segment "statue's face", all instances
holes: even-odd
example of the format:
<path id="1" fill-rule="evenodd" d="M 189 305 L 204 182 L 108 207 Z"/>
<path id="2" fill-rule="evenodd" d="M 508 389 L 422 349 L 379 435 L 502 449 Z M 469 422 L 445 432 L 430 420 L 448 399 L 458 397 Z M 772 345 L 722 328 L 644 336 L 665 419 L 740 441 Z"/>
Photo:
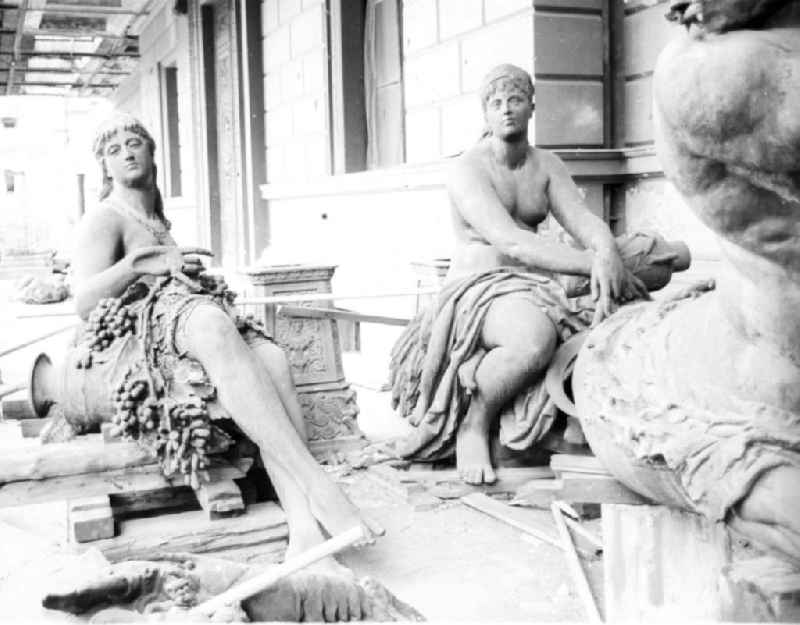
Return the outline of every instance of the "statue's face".
<path id="1" fill-rule="evenodd" d="M 507 141 L 511 141 L 527 135 L 528 124 L 533 112 L 534 107 L 530 97 L 526 92 L 511 84 L 502 84 L 485 99 L 484 106 L 486 124 L 492 135 Z"/>
<path id="2" fill-rule="evenodd" d="M 103 149 L 103 160 L 108 174 L 114 182 L 130 187 L 142 187 L 152 183 L 153 165 L 153 158 L 151 146 L 142 136 L 128 130 L 120 129 L 108 139 Z"/>

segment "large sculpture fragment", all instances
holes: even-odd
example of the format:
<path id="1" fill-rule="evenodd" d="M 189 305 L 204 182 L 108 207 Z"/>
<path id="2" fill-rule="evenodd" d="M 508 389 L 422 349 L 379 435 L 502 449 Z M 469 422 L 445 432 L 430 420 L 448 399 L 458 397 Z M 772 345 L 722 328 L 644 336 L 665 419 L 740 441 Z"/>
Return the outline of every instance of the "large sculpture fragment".
<path id="1" fill-rule="evenodd" d="M 718 235 L 723 260 L 714 284 L 698 285 L 666 300 L 627 306 L 591 332 L 576 361 L 573 388 L 582 424 L 594 452 L 621 481 L 654 501 L 700 513 L 713 521 L 726 521 L 729 527 L 755 544 L 796 565 L 800 562 L 800 323 L 800 89 L 800 3 L 792 0 L 698 0 L 672 2 L 670 16 L 687 27 L 685 35 L 667 46 L 659 58 L 654 76 L 657 147 L 665 172 L 700 219 Z"/>

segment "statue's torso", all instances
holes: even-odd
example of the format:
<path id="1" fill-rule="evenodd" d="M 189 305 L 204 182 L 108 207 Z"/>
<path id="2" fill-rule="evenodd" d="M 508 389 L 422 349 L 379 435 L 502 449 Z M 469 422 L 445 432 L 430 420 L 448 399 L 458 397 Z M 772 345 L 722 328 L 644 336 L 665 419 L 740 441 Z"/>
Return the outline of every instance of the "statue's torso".
<path id="1" fill-rule="evenodd" d="M 472 160 L 489 178 L 498 199 L 519 228 L 536 232 L 538 226 L 547 216 L 550 210 L 547 190 L 549 178 L 547 171 L 543 168 L 535 148 L 529 148 L 529 155 L 521 166 L 513 169 L 496 163 L 489 153 L 482 150 L 470 155 Z M 517 260 L 506 255 L 492 245 L 469 223 L 462 217 L 457 207 L 453 206 L 453 223 L 457 244 L 450 273 L 452 278 L 502 267 L 524 267 Z"/>

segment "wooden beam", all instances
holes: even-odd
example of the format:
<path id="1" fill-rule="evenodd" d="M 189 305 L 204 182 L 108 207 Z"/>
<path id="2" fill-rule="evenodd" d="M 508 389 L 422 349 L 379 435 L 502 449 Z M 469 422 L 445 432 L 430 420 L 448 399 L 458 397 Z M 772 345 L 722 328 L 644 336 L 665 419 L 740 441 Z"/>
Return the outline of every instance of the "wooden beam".
<path id="1" fill-rule="evenodd" d="M 46 57 L 67 59 L 67 60 L 81 57 L 100 58 L 139 58 L 139 52 L 108 53 L 86 52 L 56 51 L 21 51 L 19 57 Z M 0 50 L 0 55 L 14 55 L 14 50 Z"/>
<path id="2" fill-rule="evenodd" d="M 293 306 L 284 305 L 278 307 L 277 314 L 288 317 L 305 318 L 319 318 L 335 320 L 345 320 L 366 323 L 374 323 L 405 327 L 410 322 L 410 318 L 402 318 L 379 315 L 370 315 L 342 309 L 332 308 Z"/>
<path id="3" fill-rule="evenodd" d="M 0 10 L 18 10 L 24 12 L 38 12 L 54 14 L 102 15 L 136 15 L 134 16 L 148 15 L 150 11 L 144 11 L 115 7 L 92 5 L 70 5 L 50 4 L 37 8 L 28 7 L 22 8 L 23 4 L 28 5 L 26 0 L 19 5 L 4 2 L 0 4 Z"/>
<path id="4" fill-rule="evenodd" d="M 62 68 L 34 68 L 26 67 L 18 69 L 19 72 L 25 74 L 39 73 L 50 74 L 76 74 L 80 75 L 84 73 L 80 69 Z M 128 76 L 132 72 L 121 70 L 100 70 L 95 73 L 99 75 Z M 10 68 L 0 68 L 0 73 L 11 71 Z"/>
<path id="5" fill-rule="evenodd" d="M 17 21 L 15 29 L 11 64 L 10 69 L 6 83 L 6 95 L 11 95 L 15 76 L 16 65 L 21 59 L 20 55 L 22 38 L 25 20 L 24 13 L 28 4 L 28 0 L 21 0 L 17 14 Z"/>
<path id="6" fill-rule="evenodd" d="M 75 89 L 92 89 L 96 88 L 101 89 L 114 89 L 119 85 L 113 84 L 91 84 L 87 85 L 82 83 L 72 82 L 60 82 L 38 81 L 19 81 L 15 84 L 20 87 L 26 86 L 47 87 L 69 87 Z M 0 85 L 10 86 L 10 83 L 4 83 L 0 82 Z"/>
<path id="7" fill-rule="evenodd" d="M 157 463 L 155 456 L 136 442 L 126 442 L 106 444 L 99 438 L 84 435 L 83 440 L 78 439 L 63 443 L 29 446 L 5 450 L 0 457 L 0 483 L 6 483 L 29 480 L 39 480 L 55 477 L 115 470 Z"/>
<path id="8" fill-rule="evenodd" d="M 78 38 L 103 38 L 109 40 L 121 40 L 128 41 L 132 43 L 138 43 L 138 36 L 132 35 L 119 35 L 105 31 L 72 29 L 52 29 L 28 28 L 23 31 L 23 35 L 53 37 Z M 8 35 L 15 34 L 15 29 L 0 29 L 0 35 Z"/>

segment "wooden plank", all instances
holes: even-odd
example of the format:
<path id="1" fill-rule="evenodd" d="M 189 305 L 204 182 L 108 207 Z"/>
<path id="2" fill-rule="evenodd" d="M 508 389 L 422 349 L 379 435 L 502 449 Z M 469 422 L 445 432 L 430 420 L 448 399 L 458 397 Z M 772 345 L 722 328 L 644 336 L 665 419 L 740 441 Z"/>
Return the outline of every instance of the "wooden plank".
<path id="1" fill-rule="evenodd" d="M 97 548 L 112 562 L 135 559 L 152 559 L 170 552 L 200 553 L 226 555 L 229 551 L 241 554 L 249 553 L 254 556 L 265 553 L 285 550 L 288 539 L 288 530 L 285 515 L 279 506 L 272 502 L 250 505 L 245 515 L 210 521 L 204 510 L 122 521 L 119 525 L 119 534 L 114 538 L 92 542 L 91 546 Z"/>
<path id="2" fill-rule="evenodd" d="M 379 315 L 372 315 L 336 308 L 308 307 L 283 305 L 278 307 L 277 313 L 281 315 L 289 317 L 312 318 L 319 318 L 335 320 L 346 320 L 364 323 L 374 323 L 386 325 L 400 326 L 404 327 L 410 322 L 410 318 L 403 318 Z"/>
<path id="3" fill-rule="evenodd" d="M 17 421 L 20 425 L 21 430 L 25 438 L 37 438 L 45 427 L 51 423 L 51 418 L 25 418 Z"/>
<path id="4" fill-rule="evenodd" d="M 106 539 L 114 536 L 114 518 L 111 506 L 107 494 L 91 497 L 85 497 L 69 501 L 68 506 L 68 530 L 71 541 L 77 543 L 91 542 L 100 539 Z"/>
<path id="5" fill-rule="evenodd" d="M 558 478 L 565 472 L 578 473 L 585 473 L 603 475 L 610 475 L 609 471 L 603 465 L 595 456 L 589 455 L 565 454 L 554 454 L 550 460 L 550 467 Z"/>
<path id="6" fill-rule="evenodd" d="M 464 504 L 520 530 L 542 541 L 563 550 L 563 547 L 556 536 L 554 535 L 549 527 L 536 527 L 531 523 L 524 523 L 512 517 L 510 511 L 510 507 L 492 499 L 483 493 L 474 493 L 461 498 L 461 500 Z"/>
<path id="7" fill-rule="evenodd" d="M 49 444 L 9 450 L 0 455 L 0 484 L 28 480 L 39 480 L 49 478 L 107 471 L 154 464 L 156 460 L 153 453 L 134 442 L 124 442 L 106 445 L 99 436 L 95 437 L 89 436 L 82 436 L 70 442 Z"/>
<path id="8" fill-rule="evenodd" d="M 479 489 L 491 489 L 495 492 L 509 492 L 532 480 L 541 480 L 553 478 L 553 472 L 549 467 L 541 466 L 539 467 L 500 467 L 495 470 L 497 478 L 495 483 L 475 487 Z M 456 469 L 435 469 L 429 470 L 419 469 L 399 470 L 395 469 L 401 482 L 420 482 L 433 483 L 456 482 L 463 483 Z"/>
<path id="9" fill-rule="evenodd" d="M 164 478 L 157 464 L 143 466 L 97 473 L 88 473 L 37 480 L 18 481 L 0 485 L 0 508 L 65 499 L 108 494 L 112 496 L 112 507 L 119 511 L 127 514 L 147 510 L 154 507 L 143 503 L 155 492 L 165 491 L 164 504 L 174 499 L 177 505 L 186 500 L 178 491 L 187 490 L 189 498 L 196 505 L 193 492 L 190 488 L 173 488 L 172 483 Z"/>
<path id="10" fill-rule="evenodd" d="M 198 502 L 208 515 L 212 519 L 237 515 L 244 512 L 245 506 L 240 489 L 232 479 L 202 483 L 195 491 Z"/>
<path id="11" fill-rule="evenodd" d="M 563 473 L 561 480 L 563 485 L 561 498 L 568 502 L 596 504 L 611 503 L 636 505 L 649 503 L 646 499 L 631 490 L 610 475 L 595 475 L 575 473 Z"/>
<path id="12" fill-rule="evenodd" d="M 550 507 L 561 542 L 562 548 L 566 556 L 568 567 L 585 610 L 589 621 L 595 623 L 603 623 L 599 613 L 587 579 L 582 567 L 576 550 L 557 502 L 553 502 Z"/>
<path id="13" fill-rule="evenodd" d="M 528 505 L 539 508 L 549 508 L 553 501 L 562 500 L 571 504 L 593 504 L 612 503 L 636 505 L 649 503 L 648 501 L 609 475 L 595 475 L 571 473 L 564 473 L 561 479 L 549 480 L 536 480 L 525 484 L 516 491 L 514 501 L 519 504 Z"/>

